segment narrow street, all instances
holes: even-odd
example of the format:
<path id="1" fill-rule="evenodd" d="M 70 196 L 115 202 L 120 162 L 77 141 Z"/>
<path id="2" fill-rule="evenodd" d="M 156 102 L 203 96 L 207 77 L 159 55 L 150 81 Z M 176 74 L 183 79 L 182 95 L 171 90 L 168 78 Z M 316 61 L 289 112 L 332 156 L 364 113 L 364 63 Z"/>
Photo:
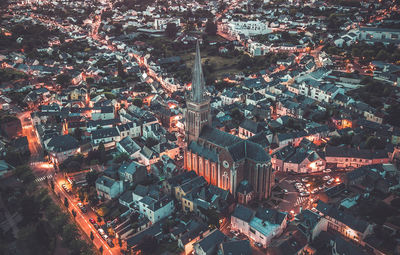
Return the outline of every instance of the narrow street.
<path id="1" fill-rule="evenodd" d="M 55 190 L 54 188 L 55 193 L 60 194 L 60 207 L 64 197 L 67 198 L 69 202 L 69 206 L 68 211 L 72 214 L 73 209 L 76 213 L 75 221 L 80 228 L 87 236 L 90 241 L 90 232 L 92 232 L 95 237 L 93 241 L 94 246 L 98 249 L 102 246 L 104 251 L 103 250 L 103 254 L 117 255 L 120 254 L 120 248 L 117 243 L 114 243 L 115 247 L 111 248 L 109 246 L 103 239 L 93 225 L 89 221 L 90 218 L 97 219 L 97 217 L 93 211 L 89 207 L 87 213 L 83 213 L 77 205 L 78 201 L 71 195 L 66 192 L 61 186 L 66 180 L 62 177 L 58 175 L 54 178 Z"/>

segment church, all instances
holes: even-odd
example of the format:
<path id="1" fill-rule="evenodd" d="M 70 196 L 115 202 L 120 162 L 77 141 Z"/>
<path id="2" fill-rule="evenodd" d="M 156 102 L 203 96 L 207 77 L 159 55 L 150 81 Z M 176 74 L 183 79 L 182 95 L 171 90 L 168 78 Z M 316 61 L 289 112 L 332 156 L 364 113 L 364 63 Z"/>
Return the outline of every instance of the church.
<path id="1" fill-rule="evenodd" d="M 261 199 L 266 199 L 270 196 L 272 187 L 274 183 L 274 172 L 271 166 L 271 160 L 270 156 L 257 141 L 245 140 L 218 129 L 212 127 L 212 121 L 210 103 L 210 99 L 205 93 L 205 82 L 202 70 L 199 43 L 197 42 L 191 89 L 186 95 L 185 128 L 186 142 L 187 142 L 184 159 L 184 166 L 187 171 L 193 170 L 200 176 L 204 177 L 208 183 L 230 191 L 235 198 L 239 186 L 242 181 L 246 181 L 251 184 L 256 198 Z"/>

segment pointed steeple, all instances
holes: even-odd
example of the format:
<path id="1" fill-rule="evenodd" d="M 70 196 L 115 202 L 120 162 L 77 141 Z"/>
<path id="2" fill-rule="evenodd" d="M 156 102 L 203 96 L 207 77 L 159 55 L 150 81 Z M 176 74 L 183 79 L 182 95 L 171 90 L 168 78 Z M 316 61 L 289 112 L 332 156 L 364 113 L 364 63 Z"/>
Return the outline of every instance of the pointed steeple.
<path id="1" fill-rule="evenodd" d="M 194 102 L 202 102 L 206 99 L 204 97 L 205 85 L 204 77 L 203 75 L 201 63 L 201 57 L 200 52 L 199 41 L 197 41 L 196 48 L 196 53 L 194 65 L 192 75 L 192 79 L 191 100 Z"/>

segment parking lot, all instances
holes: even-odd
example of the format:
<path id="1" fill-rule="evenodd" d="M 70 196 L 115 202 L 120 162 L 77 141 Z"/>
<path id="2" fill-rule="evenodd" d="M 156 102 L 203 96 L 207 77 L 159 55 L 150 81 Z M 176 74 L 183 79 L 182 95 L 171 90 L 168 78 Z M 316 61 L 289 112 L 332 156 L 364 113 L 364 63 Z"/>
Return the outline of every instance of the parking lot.
<path id="1" fill-rule="evenodd" d="M 310 174 L 295 175 L 286 173 L 278 173 L 277 177 L 279 180 L 279 184 L 274 188 L 271 200 L 273 200 L 275 205 L 274 208 L 290 213 L 292 215 L 299 213 L 301 208 L 303 209 L 311 207 L 313 202 L 317 201 L 319 198 L 319 194 L 327 188 L 332 187 L 341 183 L 345 174 L 343 171 L 329 171 Z"/>

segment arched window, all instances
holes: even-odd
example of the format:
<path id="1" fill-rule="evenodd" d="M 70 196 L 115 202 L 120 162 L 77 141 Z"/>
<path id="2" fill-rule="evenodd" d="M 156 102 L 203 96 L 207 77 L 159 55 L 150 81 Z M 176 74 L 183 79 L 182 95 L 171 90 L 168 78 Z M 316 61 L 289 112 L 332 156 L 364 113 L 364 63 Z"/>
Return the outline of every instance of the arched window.
<path id="1" fill-rule="evenodd" d="M 229 178 L 228 173 L 229 172 L 225 171 L 222 177 L 222 188 L 226 190 L 229 188 Z"/>

